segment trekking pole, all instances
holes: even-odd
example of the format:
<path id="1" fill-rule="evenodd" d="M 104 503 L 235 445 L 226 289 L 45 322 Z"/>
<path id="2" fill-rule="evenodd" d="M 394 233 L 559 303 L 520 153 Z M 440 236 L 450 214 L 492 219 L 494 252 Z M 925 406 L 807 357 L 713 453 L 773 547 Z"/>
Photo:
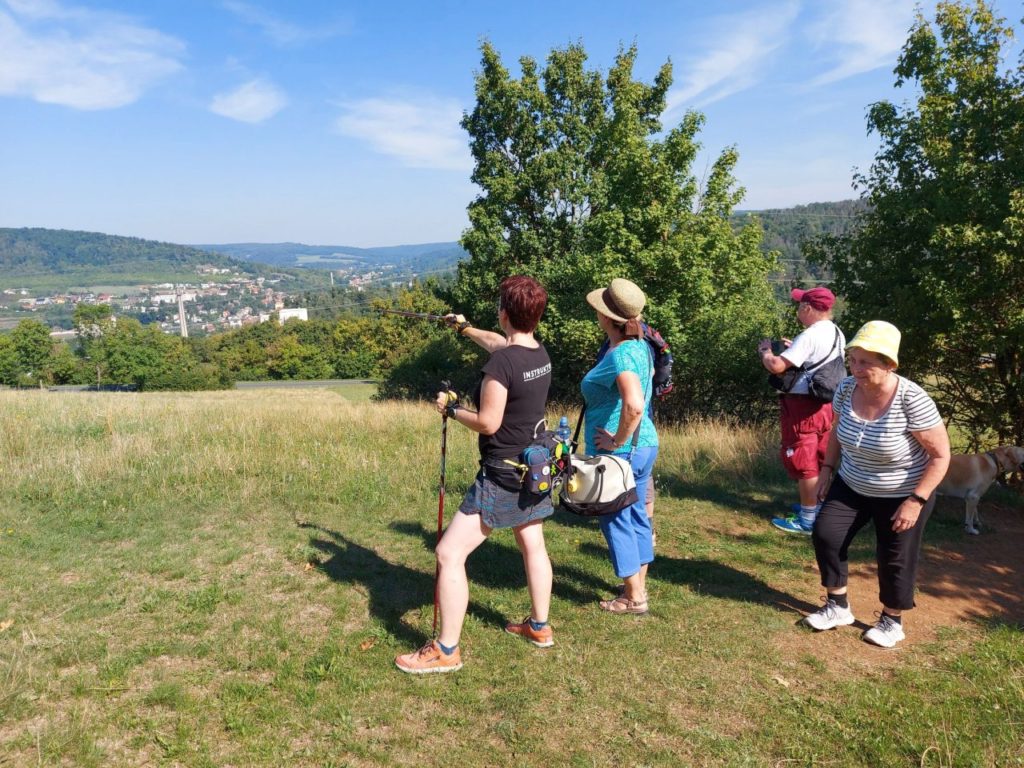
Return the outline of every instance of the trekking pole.
<path id="1" fill-rule="evenodd" d="M 388 309 L 380 309 L 379 311 L 383 314 L 391 314 L 406 317 L 435 321 L 444 321 L 446 316 L 425 313 Z"/>
<path id="2" fill-rule="evenodd" d="M 446 410 L 442 415 L 441 452 L 438 510 L 437 531 L 437 544 L 441 541 L 444 515 L 445 494 L 446 460 L 447 428 L 448 415 Z M 435 569 L 434 609 L 432 634 L 436 637 L 439 606 L 439 563 L 435 564 Z M 446 380 L 442 382 L 442 387 L 446 394 L 446 405 L 453 403 L 457 400 L 457 395 L 451 388 L 450 382 Z"/>

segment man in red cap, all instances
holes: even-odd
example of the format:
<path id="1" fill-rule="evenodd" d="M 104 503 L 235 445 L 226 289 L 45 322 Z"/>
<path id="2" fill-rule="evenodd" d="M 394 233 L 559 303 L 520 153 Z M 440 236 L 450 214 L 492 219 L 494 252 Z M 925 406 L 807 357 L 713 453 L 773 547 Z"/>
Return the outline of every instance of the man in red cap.
<path id="1" fill-rule="evenodd" d="M 782 339 L 785 348 L 779 355 L 773 354 L 770 341 L 766 339 L 759 342 L 758 349 L 762 364 L 770 373 L 781 375 L 791 368 L 807 372 L 797 376 L 787 391 L 780 396 L 781 416 L 781 457 L 787 473 L 798 484 L 800 508 L 796 516 L 772 519 L 773 526 L 788 532 L 810 535 L 819 507 L 816 494 L 819 473 L 824 458 L 833 417 L 831 403 L 814 398 L 809 394 L 808 382 L 814 369 L 837 357 L 842 359 L 845 352 L 845 337 L 831 319 L 835 296 L 827 287 L 819 286 L 807 290 L 793 289 L 790 297 L 798 303 L 797 317 L 804 329 L 794 340 Z"/>

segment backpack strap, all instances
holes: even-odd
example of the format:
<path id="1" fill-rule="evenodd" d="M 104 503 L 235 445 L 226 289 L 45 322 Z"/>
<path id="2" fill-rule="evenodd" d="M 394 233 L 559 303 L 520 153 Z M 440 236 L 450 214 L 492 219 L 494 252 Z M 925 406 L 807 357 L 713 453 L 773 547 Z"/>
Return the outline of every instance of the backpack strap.
<path id="1" fill-rule="evenodd" d="M 803 368 L 804 372 L 809 374 L 816 370 L 827 362 L 833 359 L 832 354 L 838 346 L 839 342 L 840 334 L 838 326 L 835 326 L 835 338 L 834 343 L 829 353 L 820 361 L 811 367 L 809 368 Z"/>

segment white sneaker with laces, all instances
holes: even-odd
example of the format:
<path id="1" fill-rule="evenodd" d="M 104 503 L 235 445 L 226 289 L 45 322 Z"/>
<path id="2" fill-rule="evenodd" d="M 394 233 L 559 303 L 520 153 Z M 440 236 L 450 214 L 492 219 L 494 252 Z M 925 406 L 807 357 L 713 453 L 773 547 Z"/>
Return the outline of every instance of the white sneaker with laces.
<path id="1" fill-rule="evenodd" d="M 885 648 L 892 648 L 906 637 L 901 624 L 882 612 L 875 626 L 864 632 L 863 637 L 864 641 Z"/>
<path id="2" fill-rule="evenodd" d="M 832 600 L 826 599 L 824 606 L 816 612 L 807 615 L 803 620 L 805 624 L 818 631 L 828 630 L 840 626 L 853 624 L 855 620 L 851 610 L 847 607 L 842 607 Z"/>

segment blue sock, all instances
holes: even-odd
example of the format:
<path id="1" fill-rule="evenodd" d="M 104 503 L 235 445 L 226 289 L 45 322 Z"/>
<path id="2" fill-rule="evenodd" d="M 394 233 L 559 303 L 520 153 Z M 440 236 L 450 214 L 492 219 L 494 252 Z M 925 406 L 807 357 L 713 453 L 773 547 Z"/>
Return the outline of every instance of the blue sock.
<path id="1" fill-rule="evenodd" d="M 449 648 L 444 645 L 437 639 L 437 645 L 441 650 L 444 655 L 449 656 L 453 654 L 458 647 L 458 643 Z"/>
<path id="2" fill-rule="evenodd" d="M 801 506 L 798 515 L 801 524 L 808 529 L 812 528 L 820 506 L 816 505 L 809 507 Z"/>
<path id="3" fill-rule="evenodd" d="M 546 626 L 548 622 L 538 622 L 529 617 L 528 621 L 531 628 L 535 631 L 539 631 Z"/>

